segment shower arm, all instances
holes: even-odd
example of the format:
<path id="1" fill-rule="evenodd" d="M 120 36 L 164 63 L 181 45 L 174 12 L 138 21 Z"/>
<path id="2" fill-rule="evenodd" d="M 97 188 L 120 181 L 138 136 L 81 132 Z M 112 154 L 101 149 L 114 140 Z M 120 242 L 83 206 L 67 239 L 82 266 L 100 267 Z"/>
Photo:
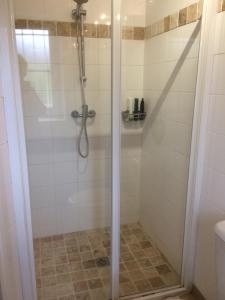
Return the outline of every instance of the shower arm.
<path id="1" fill-rule="evenodd" d="M 96 112 L 94 110 L 90 110 L 89 112 L 88 107 L 88 105 L 84 104 L 83 106 L 82 104 L 82 113 L 79 113 L 79 112 L 75 110 L 71 112 L 71 117 L 75 119 L 80 118 L 84 119 L 91 118 L 91 119 L 95 117 L 96 116 Z"/>

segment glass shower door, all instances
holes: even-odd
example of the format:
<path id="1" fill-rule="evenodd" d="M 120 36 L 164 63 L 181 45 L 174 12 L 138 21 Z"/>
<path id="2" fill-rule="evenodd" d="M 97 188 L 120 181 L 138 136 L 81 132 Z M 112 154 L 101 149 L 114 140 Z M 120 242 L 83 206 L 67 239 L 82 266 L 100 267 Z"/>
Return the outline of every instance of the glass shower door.
<path id="1" fill-rule="evenodd" d="M 122 12 L 121 16 L 122 30 L 122 86 L 121 163 L 121 234 L 120 295 L 127 297 L 137 295 L 142 296 L 182 286 L 182 267 L 186 211 L 188 182 L 194 108 L 201 24 L 202 1 L 170 0 L 144 1 L 130 1 L 122 0 Z"/>
<path id="2" fill-rule="evenodd" d="M 111 36 L 110 32 L 111 18 L 111 0 L 92 0 L 84 3 L 69 1 L 29 1 L 15 0 L 16 36 L 20 70 L 28 163 L 31 204 L 31 210 L 38 300 L 57 299 L 109 299 L 111 291 L 111 191 Z M 79 61 L 77 37 L 80 32 L 77 26 L 78 19 L 72 17 L 72 12 L 75 8 L 84 16 L 84 59 L 81 63 L 85 69 L 87 79 L 82 78 Z M 87 136 L 89 144 L 89 155 L 84 159 L 78 152 L 79 145 L 84 154 L 87 149 L 87 141 L 84 128 L 81 132 L 85 120 L 87 127 Z M 84 92 L 89 112 L 87 120 L 83 119 L 86 113 L 82 108 Z M 73 111 L 78 111 L 78 119 L 71 116 Z M 95 111 L 97 115 L 91 115 L 91 110 Z M 80 87 L 83 79 L 84 90 Z"/>

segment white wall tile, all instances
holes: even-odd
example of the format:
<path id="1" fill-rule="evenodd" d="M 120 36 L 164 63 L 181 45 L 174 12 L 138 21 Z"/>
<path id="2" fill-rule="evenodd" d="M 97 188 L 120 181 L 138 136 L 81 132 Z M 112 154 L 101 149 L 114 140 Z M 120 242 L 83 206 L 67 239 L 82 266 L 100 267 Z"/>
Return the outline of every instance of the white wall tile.
<path id="1" fill-rule="evenodd" d="M 41 186 L 39 187 L 31 187 L 31 209 L 33 210 L 42 208 L 44 210 L 45 208 L 52 207 L 55 205 L 54 198 L 54 194 L 53 187 L 51 186 Z"/>
<path id="2" fill-rule="evenodd" d="M 129 90 L 142 90 L 143 88 L 143 66 L 126 66 L 125 69 L 125 88 Z"/>
<path id="3" fill-rule="evenodd" d="M 214 58 L 213 69 L 212 80 L 212 84 L 211 93 L 214 94 L 225 94 L 224 75 L 225 77 L 225 55 L 223 54 L 219 55 L 215 55 Z"/>
<path id="4" fill-rule="evenodd" d="M 82 230 L 80 224 L 80 220 L 82 217 L 81 212 L 77 203 L 73 204 L 69 203 L 69 204 L 62 206 L 57 211 L 57 224 L 58 232 L 63 233 L 75 232 L 79 230 Z M 85 226 L 84 229 L 86 229 Z"/>
<path id="5" fill-rule="evenodd" d="M 197 72 L 199 36 L 193 42 L 189 52 L 183 55 L 187 45 L 197 24 L 193 23 L 147 40 L 145 44 L 144 93 L 144 97 L 149 118 L 145 121 L 145 125 L 143 129 L 141 167 L 141 176 L 140 193 L 141 197 L 140 212 L 140 220 L 145 229 L 167 258 L 176 271 L 180 274 L 181 270 L 184 229 L 185 211 L 186 207 L 188 175 L 194 105 L 194 100 Z M 147 5 L 147 25 L 191 3 L 186 1 L 173 1 L 157 1 Z"/>
<path id="6" fill-rule="evenodd" d="M 67 21 L 72 19 L 71 14 L 73 2 L 68 0 L 64 0 L 63 3 L 59 0 L 44 0 L 44 13 L 43 15 L 44 19 L 52 20 L 56 20 Z"/>
<path id="7" fill-rule="evenodd" d="M 85 61 L 87 65 L 92 64 L 98 64 L 98 59 L 99 43 L 98 39 L 94 38 L 86 38 L 85 41 Z"/>
<path id="8" fill-rule="evenodd" d="M 169 61 L 171 60 L 175 60 L 177 61 L 182 55 L 186 55 L 187 58 L 196 58 L 198 57 L 199 49 L 199 43 L 200 27 L 198 22 L 194 22 L 185 26 L 182 26 L 174 30 L 168 32 L 164 35 L 161 36 L 161 39 L 166 39 L 166 50 L 165 59 Z M 197 37 L 195 36 L 197 33 Z"/>
<path id="9" fill-rule="evenodd" d="M 51 138 L 49 139 L 43 139 L 39 139 L 28 140 L 27 143 L 27 148 L 28 158 L 29 164 L 48 164 L 52 162 L 53 158 L 53 147 Z"/>
<path id="10" fill-rule="evenodd" d="M 206 155 L 207 165 L 208 166 L 211 168 L 212 168 L 218 172 L 225 173 L 225 158 L 224 154 L 225 146 L 225 138 L 223 134 L 212 133 L 208 133 L 208 139 Z"/>
<path id="11" fill-rule="evenodd" d="M 47 92 L 43 92 L 41 91 L 37 93 L 37 92 L 30 90 L 31 91 L 28 90 L 23 92 L 23 108 L 24 116 L 27 117 L 43 117 L 49 115 L 50 111 L 50 107 L 53 98 L 51 93 Z"/>
<path id="12" fill-rule="evenodd" d="M 87 78 L 86 89 L 89 90 L 98 90 L 100 82 L 100 66 L 96 65 L 87 65 L 86 68 L 86 74 Z"/>
<path id="13" fill-rule="evenodd" d="M 18 18 L 30 18 L 39 19 L 43 17 L 44 15 L 44 0 L 41 0 L 37 2 L 28 0 L 18 0 L 20 1 L 14 0 L 15 13 Z"/>
<path id="14" fill-rule="evenodd" d="M 78 66 L 61 64 L 53 64 L 52 63 L 50 72 L 51 76 L 49 78 L 52 88 L 52 89 L 57 90 L 74 90 L 79 89 L 79 81 Z"/>
<path id="15" fill-rule="evenodd" d="M 55 137 L 54 139 L 53 137 L 53 156 L 52 158 L 55 163 L 60 162 L 68 162 L 74 161 L 76 160 L 78 156 L 77 151 L 77 139 L 74 137 L 58 137 L 60 138 Z"/>
<path id="16" fill-rule="evenodd" d="M 52 63 L 68 64 L 71 65 L 73 64 L 78 65 L 78 58 L 76 40 L 75 38 L 67 37 L 49 37 L 48 43 L 49 53 L 49 62 Z"/>
<path id="17" fill-rule="evenodd" d="M 123 40 L 122 43 L 122 47 L 123 55 L 122 64 L 130 66 L 134 65 L 139 66 L 143 66 L 144 64 L 144 41 L 128 40 Z"/>
<path id="18" fill-rule="evenodd" d="M 55 186 L 54 191 L 55 196 L 54 201 L 55 201 L 54 205 L 58 206 L 62 209 L 64 206 L 75 205 L 79 204 L 78 189 L 78 182 L 66 183 L 63 184 L 61 181 L 59 184 Z"/>
<path id="19" fill-rule="evenodd" d="M 208 123 L 208 129 L 219 134 L 223 135 L 225 131 L 225 122 L 224 118 L 225 104 L 225 95 L 212 95 L 210 98 L 210 112 Z"/>
<path id="20" fill-rule="evenodd" d="M 52 165 L 48 164 L 42 164 L 38 165 L 30 165 L 29 168 L 29 179 L 31 187 L 49 186 L 53 185 L 53 170 Z"/>
<path id="21" fill-rule="evenodd" d="M 51 121 L 51 127 L 52 135 L 53 137 L 58 139 L 71 138 L 75 138 L 77 135 L 78 130 L 77 129 L 76 120 L 75 120 L 69 115 L 64 115 L 60 116 L 57 116 L 52 118 Z"/>
<path id="22" fill-rule="evenodd" d="M 52 135 L 51 133 L 50 120 L 49 118 L 35 117 L 25 117 L 25 126 L 26 136 L 28 140 L 50 139 L 51 139 Z"/>
<path id="23" fill-rule="evenodd" d="M 111 45 L 111 39 L 85 38 L 85 51 L 87 82 L 86 87 L 86 100 L 90 109 L 94 109 L 97 113 L 95 120 L 88 120 L 87 125 L 90 147 L 90 152 L 88 160 L 79 159 L 77 148 L 77 139 L 81 124 L 80 120 L 73 120 L 70 115 L 73 109 L 81 112 L 81 96 L 78 67 L 77 38 L 49 36 L 40 31 L 32 30 L 18 31 L 16 37 L 20 64 L 21 80 L 23 92 L 23 108 L 24 112 L 31 188 L 34 236 L 43 236 L 109 225 L 110 215 L 110 194 L 109 183 L 111 164 Z M 62 21 L 72 21 L 71 10 L 77 5 L 70 1 L 63 2 L 46 0 L 32 6 L 32 0 L 29 4 L 24 0 L 15 0 L 16 4 L 15 14 L 17 18 Z M 127 41 L 122 45 L 125 51 L 127 72 L 127 88 L 131 89 L 124 92 L 124 100 L 129 95 L 141 98 L 143 94 L 144 41 Z M 125 201 L 123 205 L 124 210 L 132 203 L 133 208 L 123 217 L 126 222 L 138 221 L 139 200 L 137 196 L 139 179 L 137 174 L 125 182 Z M 107 0 L 94 0 L 84 5 L 87 10 L 86 23 L 93 23 L 97 21 L 104 24 L 110 21 L 111 3 Z M 133 26 L 144 26 L 144 2 L 133 13 L 131 9 L 137 5 L 128 1 L 123 7 L 127 24 Z M 140 162 L 140 135 L 133 135 L 138 143 L 126 143 L 126 151 L 130 151 L 129 156 L 137 169 Z M 135 195 L 131 195 L 128 188 L 131 183 Z M 86 142 L 82 138 L 82 146 Z M 104 13 L 106 18 L 101 18 Z M 38 199 L 38 193 L 42 199 Z"/>
<path id="24" fill-rule="evenodd" d="M 47 208 L 33 209 L 32 212 L 32 221 L 33 233 L 35 237 L 39 237 L 48 236 L 52 235 L 57 234 L 57 217 L 56 219 L 57 213 L 57 208 L 56 206 L 52 206 Z"/>
<path id="25" fill-rule="evenodd" d="M 72 161 L 69 162 L 55 163 L 53 167 L 53 176 L 54 184 L 57 186 L 59 184 L 71 183 L 77 181 L 78 179 L 78 173 L 76 169 L 76 163 Z"/>
<path id="26" fill-rule="evenodd" d="M 109 39 L 104 39 L 100 38 L 102 39 L 98 39 L 98 53 L 97 51 L 98 57 L 98 62 L 101 66 L 101 64 L 106 65 L 110 65 L 111 63 L 111 40 Z"/>
<path id="27" fill-rule="evenodd" d="M 107 65 L 99 65 L 98 70 L 95 71 L 99 72 L 97 74 L 99 74 L 99 89 L 102 90 L 110 90 L 111 88 L 111 67 Z M 96 72 L 95 75 L 96 76 Z M 94 77 L 94 74 L 93 75 Z"/>
<path id="28" fill-rule="evenodd" d="M 224 53 L 225 51 L 225 35 L 224 30 L 225 20 L 224 15 L 223 13 L 216 15 L 216 24 L 214 40 L 214 48 L 213 53 L 215 54 Z"/>
<path id="29" fill-rule="evenodd" d="M 78 162 L 77 169 L 79 181 L 90 181 L 94 179 L 95 181 L 98 180 L 102 180 L 106 178 L 107 178 L 107 174 L 110 166 L 110 159 L 89 159 L 83 160 L 79 159 Z"/>

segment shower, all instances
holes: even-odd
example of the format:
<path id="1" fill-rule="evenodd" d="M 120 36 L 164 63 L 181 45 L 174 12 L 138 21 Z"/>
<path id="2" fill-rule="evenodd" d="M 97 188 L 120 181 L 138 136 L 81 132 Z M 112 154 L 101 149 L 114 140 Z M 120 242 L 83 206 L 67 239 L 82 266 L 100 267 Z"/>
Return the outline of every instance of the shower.
<path id="1" fill-rule="evenodd" d="M 80 78 L 81 90 L 82 112 L 80 113 L 77 111 L 72 111 L 71 116 L 76 119 L 77 118 L 81 118 L 81 125 L 80 132 L 78 138 L 78 152 L 81 157 L 84 158 L 88 157 L 89 151 L 89 142 L 87 130 L 87 118 L 93 118 L 96 116 L 96 112 L 93 110 L 88 111 L 88 106 L 86 102 L 86 95 L 85 90 L 87 79 L 86 75 L 85 62 L 85 54 L 84 31 L 84 18 L 86 15 L 86 11 L 83 7 L 82 4 L 88 2 L 88 0 L 74 0 L 77 4 L 77 8 L 72 11 L 72 16 L 76 22 L 77 42 L 77 46 L 78 58 Z M 81 142 L 83 135 L 85 140 L 86 149 L 82 152 L 81 146 Z"/>

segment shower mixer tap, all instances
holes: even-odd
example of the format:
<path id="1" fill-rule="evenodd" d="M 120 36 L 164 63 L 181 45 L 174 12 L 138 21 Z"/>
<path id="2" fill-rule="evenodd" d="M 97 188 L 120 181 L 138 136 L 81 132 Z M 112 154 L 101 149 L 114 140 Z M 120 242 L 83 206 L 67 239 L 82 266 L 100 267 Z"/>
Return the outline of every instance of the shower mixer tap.
<path id="1" fill-rule="evenodd" d="M 94 118 L 96 116 L 96 112 L 93 110 L 88 111 L 88 105 L 82 105 L 82 113 L 79 113 L 79 112 L 75 110 L 71 112 L 71 117 L 76 119 L 79 118 L 85 119 L 90 118 Z"/>

